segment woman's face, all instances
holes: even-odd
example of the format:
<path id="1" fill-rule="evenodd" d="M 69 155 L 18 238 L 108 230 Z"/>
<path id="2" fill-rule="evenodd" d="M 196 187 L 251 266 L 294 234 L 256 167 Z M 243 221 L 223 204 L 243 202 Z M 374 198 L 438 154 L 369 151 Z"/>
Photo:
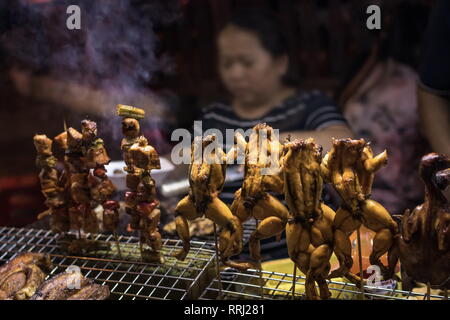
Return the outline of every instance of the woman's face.
<path id="1" fill-rule="evenodd" d="M 218 38 L 219 66 L 220 75 L 224 84 L 234 98 L 244 105 L 256 105 L 268 100 L 282 85 L 281 80 L 287 69 L 288 61 L 286 56 L 277 58 L 273 58 L 269 51 L 263 48 L 256 34 L 231 25 L 225 28 L 220 34 Z"/>

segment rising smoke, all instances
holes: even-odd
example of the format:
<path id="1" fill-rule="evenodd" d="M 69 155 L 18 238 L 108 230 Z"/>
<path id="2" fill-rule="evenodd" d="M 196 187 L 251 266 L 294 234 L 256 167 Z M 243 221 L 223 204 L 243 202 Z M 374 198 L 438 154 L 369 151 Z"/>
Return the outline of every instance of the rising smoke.
<path id="1" fill-rule="evenodd" d="M 100 132 L 111 144 L 116 145 L 121 138 L 120 127 L 120 119 L 114 115 L 114 108 L 116 103 L 129 104 L 146 109 L 149 115 L 142 127 L 157 135 L 151 139 L 156 146 L 164 140 L 158 133 L 158 121 L 166 116 L 168 107 L 166 101 L 150 89 L 160 75 L 173 70 L 172 64 L 161 52 L 156 30 L 174 22 L 181 17 L 180 1 L 174 0 L 45 0 L 10 0 L 5 8 L 4 22 L 1 43 L 6 53 L 6 65 L 29 71 L 35 76 L 45 76 L 71 85 L 60 90 L 68 93 L 57 96 L 57 103 L 69 104 L 71 109 L 65 117 L 69 125 L 78 126 L 78 119 L 71 121 L 71 111 L 86 112 L 97 110 Z M 69 30 L 66 26 L 67 6 L 77 4 L 81 10 L 81 30 Z"/>

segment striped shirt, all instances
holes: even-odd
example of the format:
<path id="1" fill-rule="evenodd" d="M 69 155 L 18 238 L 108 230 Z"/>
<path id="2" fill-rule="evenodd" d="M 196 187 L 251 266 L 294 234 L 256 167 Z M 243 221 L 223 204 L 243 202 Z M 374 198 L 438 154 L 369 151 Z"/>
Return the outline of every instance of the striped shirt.
<path id="1" fill-rule="evenodd" d="M 203 109 L 202 124 L 204 130 L 212 128 L 219 129 L 225 137 L 225 129 L 241 129 L 246 130 L 261 122 L 266 123 L 275 129 L 279 129 L 280 132 L 314 130 L 319 130 L 334 125 L 342 125 L 347 123 L 345 119 L 335 104 L 329 98 L 318 90 L 310 92 L 299 92 L 287 98 L 268 113 L 260 119 L 248 120 L 239 118 L 230 105 L 226 103 L 216 102 Z"/>

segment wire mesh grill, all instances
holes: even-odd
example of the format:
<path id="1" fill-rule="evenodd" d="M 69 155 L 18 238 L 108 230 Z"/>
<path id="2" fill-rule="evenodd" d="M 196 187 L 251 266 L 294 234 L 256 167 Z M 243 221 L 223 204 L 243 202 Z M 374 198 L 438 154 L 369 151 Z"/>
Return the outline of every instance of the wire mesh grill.
<path id="1" fill-rule="evenodd" d="M 248 300 L 284 300 L 293 299 L 292 292 L 292 285 L 293 275 L 268 271 L 262 271 L 261 276 L 259 271 L 250 269 L 245 272 L 239 272 L 234 269 L 228 268 L 221 272 L 222 298 L 225 299 Z M 393 289 L 383 289 L 371 286 L 364 286 L 364 298 L 372 300 L 378 299 L 399 300 L 424 300 L 428 298 L 425 294 L 412 291 L 405 291 Z M 361 290 L 352 283 L 336 281 L 328 281 L 329 288 L 332 295 L 332 299 L 339 299 L 346 300 L 362 298 Z M 219 282 L 214 278 L 211 283 L 201 295 L 199 299 L 204 300 L 218 299 L 219 293 Z M 305 299 L 304 293 L 299 292 L 298 289 L 304 288 L 305 281 L 305 277 L 301 275 L 296 277 L 296 288 L 295 299 Z M 431 299 L 445 300 L 444 296 L 432 294 L 430 296 Z"/>
<path id="2" fill-rule="evenodd" d="M 140 261 L 140 252 L 138 239 L 134 237 L 119 236 L 122 258 L 120 259 L 113 236 L 104 234 L 86 235 L 87 240 L 94 240 L 98 245 L 95 250 L 81 256 L 68 254 L 64 249 L 64 237 L 47 230 L 10 228 L 6 227 L 0 227 L 0 263 L 5 262 L 21 252 L 36 252 L 49 254 L 54 266 L 47 278 L 65 271 L 68 266 L 78 266 L 83 275 L 94 280 L 98 283 L 109 285 L 112 299 L 176 299 L 197 299 L 214 275 L 214 260 L 215 254 L 209 243 L 192 241 L 190 253 L 185 260 L 181 262 L 172 257 L 171 254 L 181 248 L 181 242 L 177 240 L 163 240 L 163 247 L 162 254 L 165 260 L 163 264 L 144 262 Z"/>

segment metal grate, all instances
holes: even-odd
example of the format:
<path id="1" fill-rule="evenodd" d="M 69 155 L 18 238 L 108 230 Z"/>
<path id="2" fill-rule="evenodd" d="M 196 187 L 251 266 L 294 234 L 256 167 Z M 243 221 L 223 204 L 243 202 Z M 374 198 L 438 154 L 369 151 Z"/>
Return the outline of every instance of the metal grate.
<path id="1" fill-rule="evenodd" d="M 293 275 L 289 274 L 266 271 L 262 272 L 261 277 L 258 270 L 249 270 L 246 272 L 239 272 L 234 269 L 228 268 L 221 272 L 222 292 L 223 299 L 254 300 L 262 299 L 267 300 L 285 300 L 292 299 L 292 283 Z M 425 294 L 411 291 L 405 291 L 393 289 L 381 289 L 369 286 L 365 286 L 365 294 L 363 298 L 373 300 L 377 299 L 400 300 L 424 300 L 428 298 Z M 345 282 L 333 281 L 328 281 L 330 291 L 332 294 L 332 299 L 341 299 L 345 300 L 361 298 L 361 291 L 354 284 Z M 201 295 L 199 299 L 206 300 L 217 299 L 219 292 L 217 279 L 213 279 L 211 283 Z M 296 294 L 295 299 L 304 299 L 304 294 L 298 291 L 304 288 L 305 276 L 297 276 L 296 287 Z M 431 299 L 445 300 L 444 296 L 431 294 Z"/>
<path id="2" fill-rule="evenodd" d="M 12 258 L 20 252 L 32 252 L 49 253 L 54 266 L 48 277 L 65 271 L 68 266 L 78 266 L 83 274 L 101 284 L 109 285 L 112 299 L 173 299 L 177 300 L 186 299 L 197 299 L 214 276 L 214 261 L 215 255 L 212 245 L 204 242 L 191 241 L 191 249 L 185 261 L 180 262 L 170 255 L 181 247 L 181 240 L 163 240 L 163 248 L 162 253 L 165 259 L 164 264 L 141 262 L 140 258 L 139 243 L 137 238 L 133 237 L 119 236 L 120 245 L 123 259 L 119 258 L 117 248 L 112 235 L 96 234 L 86 234 L 87 239 L 94 240 L 99 244 L 99 248 L 83 256 L 68 255 L 63 249 L 64 237 L 47 230 L 10 228 L 6 227 L 0 227 L 0 264 Z"/>

